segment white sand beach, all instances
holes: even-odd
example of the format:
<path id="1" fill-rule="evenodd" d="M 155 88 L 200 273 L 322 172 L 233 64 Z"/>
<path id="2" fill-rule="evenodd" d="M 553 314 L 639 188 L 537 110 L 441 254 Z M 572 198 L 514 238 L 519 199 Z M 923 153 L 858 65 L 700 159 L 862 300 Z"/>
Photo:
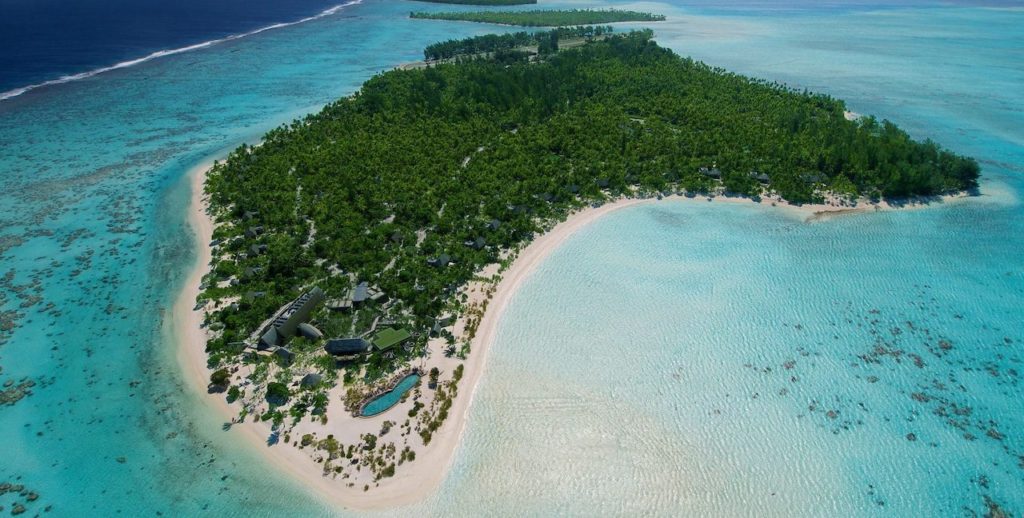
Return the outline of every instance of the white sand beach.
<path id="1" fill-rule="evenodd" d="M 251 420 L 233 424 L 228 432 L 249 443 L 264 454 L 270 469 L 289 474 L 314 495 L 330 505 L 359 510 L 370 510 L 392 508 L 420 501 L 438 488 L 448 472 L 467 424 L 476 386 L 484 374 L 489 348 L 495 337 L 501 317 L 521 285 L 548 256 L 579 229 L 616 210 L 658 201 L 650 198 L 629 198 L 579 210 L 521 250 L 508 268 L 501 273 L 497 286 L 476 282 L 466 288 L 470 303 L 484 312 L 471 344 L 471 354 L 462 362 L 434 355 L 424 361 L 427 366 L 434 364 L 447 368 L 461 362 L 465 370 L 447 420 L 433 435 L 430 445 L 410 444 L 417 458 L 396 470 L 394 477 L 384 479 L 365 490 L 362 481 L 354 485 L 343 480 L 325 477 L 323 466 L 314 459 L 315 452 L 305 451 L 285 441 L 267 447 L 267 437 L 271 434 L 270 424 Z M 184 287 L 172 310 L 173 338 L 178 344 L 177 355 L 186 380 L 201 400 L 228 422 L 235 422 L 239 407 L 227 403 L 223 394 L 206 394 L 210 371 L 205 350 L 207 334 L 203 326 L 204 310 L 195 307 L 201 281 L 209 268 L 214 225 L 207 213 L 203 187 L 207 170 L 213 165 L 210 160 L 189 172 L 192 194 L 188 215 L 195 237 L 197 257 Z M 895 207 L 885 203 L 875 204 L 859 203 L 854 207 L 834 200 L 827 204 L 796 207 L 782 201 L 765 198 L 758 202 L 768 210 L 776 209 L 804 221 L 817 220 L 829 215 L 920 206 L 924 203 Z M 379 423 L 346 415 L 339 400 L 341 388 L 330 391 L 331 403 L 328 409 L 329 425 L 303 421 L 293 432 L 301 433 L 320 428 L 351 444 L 359 433 L 355 424 L 380 427 Z M 689 203 L 709 203 L 708 197 L 669 196 L 664 199 Z M 717 196 L 710 199 L 711 203 L 755 203 L 749 199 Z M 457 337 L 465 328 L 464 317 L 455 330 Z M 396 412 L 404 412 L 407 406 L 398 405 Z M 492 265 L 488 273 L 497 273 L 497 265 Z"/>

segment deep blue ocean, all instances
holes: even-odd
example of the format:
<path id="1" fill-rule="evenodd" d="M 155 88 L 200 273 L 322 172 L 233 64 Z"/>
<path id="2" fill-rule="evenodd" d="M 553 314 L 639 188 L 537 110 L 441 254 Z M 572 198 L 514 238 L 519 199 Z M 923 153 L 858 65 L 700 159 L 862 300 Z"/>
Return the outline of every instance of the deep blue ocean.
<path id="1" fill-rule="evenodd" d="M 173 2 L 146 0 L 0 0 L 0 94 L 33 85 L 95 70 L 146 57 L 154 53 L 170 51 L 246 33 L 277 24 L 290 23 L 316 15 L 347 2 L 347 0 L 181 0 Z M 685 5 L 711 12 L 790 11 L 828 8 L 837 10 L 894 8 L 935 4 L 934 0 L 900 0 L 896 2 L 880 2 L 876 0 L 834 0 L 826 2 L 807 0 L 780 2 L 769 0 L 742 0 L 738 1 L 692 0 Z M 1020 5 L 1016 0 L 959 0 L 956 5 L 1001 6 Z"/>
<path id="2" fill-rule="evenodd" d="M 0 92 L 137 59 L 158 51 L 171 50 L 254 30 L 274 24 L 290 22 L 315 15 L 344 1 L 340 0 L 178 0 L 173 2 L 144 0 L 0 0 Z"/>
<path id="3" fill-rule="evenodd" d="M 891 119 L 913 134 L 978 158 L 983 167 L 982 196 L 959 204 L 809 223 L 786 213 L 736 204 L 666 202 L 618 211 L 575 235 L 540 267 L 505 314 L 451 471 L 436 494 L 393 515 L 460 516 L 498 515 L 981 516 L 996 502 L 1018 517 L 1024 508 L 1024 192 L 1024 12 L 1019 3 L 715 2 L 542 2 L 541 6 L 621 6 L 664 13 L 669 21 L 653 25 L 659 44 L 729 70 L 843 97 L 853 111 Z M 408 20 L 409 10 L 458 8 L 398 0 L 365 0 L 322 17 L 12 96 L 0 104 L 0 385 L 32 381 L 31 394 L 13 406 L 0 406 L 0 482 L 22 485 L 40 496 L 33 502 L 14 492 L 0 495 L 0 515 L 26 503 L 30 516 L 194 516 L 339 515 L 286 477 L 273 472 L 211 412 L 206 395 L 184 384 L 164 320 L 196 255 L 185 213 L 189 169 L 354 90 L 374 74 L 420 57 L 423 46 L 444 39 L 509 29 L 474 24 Z M 178 4 L 76 4 L 0 0 L 0 92 L 322 13 L 330 2 Z"/>

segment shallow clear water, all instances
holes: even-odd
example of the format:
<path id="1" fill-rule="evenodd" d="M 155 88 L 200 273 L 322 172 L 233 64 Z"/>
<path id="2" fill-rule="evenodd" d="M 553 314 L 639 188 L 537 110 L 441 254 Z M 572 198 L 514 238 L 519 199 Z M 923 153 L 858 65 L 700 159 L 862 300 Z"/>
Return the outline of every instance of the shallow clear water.
<path id="1" fill-rule="evenodd" d="M 389 409 L 399 402 L 405 393 L 419 382 L 420 375 L 412 374 L 402 379 L 393 389 L 379 396 L 366 404 L 361 411 L 362 415 L 367 417 L 379 414 Z"/>
<path id="2" fill-rule="evenodd" d="M 982 508 L 985 494 L 1019 512 L 1024 508 L 1019 374 L 1024 354 L 1021 191 L 1024 168 L 1024 11 L 975 8 L 920 8 L 877 11 L 802 9 L 757 15 L 687 12 L 663 3 L 620 3 L 668 13 L 673 20 L 657 28 L 660 43 L 713 64 L 842 96 L 854 111 L 891 118 L 914 133 L 980 158 L 987 196 L 967 204 L 894 214 L 874 214 L 808 224 L 746 206 L 665 203 L 617 212 L 579 233 L 541 267 L 508 309 L 451 473 L 435 496 L 395 514 L 612 514 L 951 515 Z M 426 4 L 368 1 L 331 17 L 0 101 L 0 275 L 10 272 L 0 310 L 18 312 L 16 330 L 0 336 L 0 381 L 30 376 L 40 383 L 29 398 L 0 410 L 0 433 L 5 439 L 0 481 L 20 479 L 60 515 L 218 512 L 230 515 L 325 514 L 331 512 L 284 478 L 268 475 L 258 456 L 240 447 L 182 384 L 161 321 L 194 254 L 184 221 L 185 170 L 351 90 L 372 74 L 417 57 L 431 41 L 494 30 L 486 26 L 442 22 L 414 23 L 401 15 Z"/>

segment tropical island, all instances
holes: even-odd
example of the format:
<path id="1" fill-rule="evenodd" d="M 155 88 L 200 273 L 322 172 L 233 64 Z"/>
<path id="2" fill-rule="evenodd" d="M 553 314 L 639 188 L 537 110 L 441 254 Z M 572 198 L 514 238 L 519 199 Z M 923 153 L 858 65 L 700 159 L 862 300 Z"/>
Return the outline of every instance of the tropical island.
<path id="1" fill-rule="evenodd" d="M 194 308 L 203 314 L 210 391 L 222 395 L 239 412 L 231 424 L 261 423 L 271 431 L 266 440 L 313 459 L 325 480 L 350 496 L 370 493 L 426 455 L 447 466 L 447 455 L 434 452 L 439 435 L 450 452 L 457 441 L 470 392 L 482 368 L 480 329 L 498 284 L 518 255 L 574 212 L 615 202 L 671 196 L 730 196 L 797 204 L 837 200 L 844 207 L 884 199 L 957 193 L 976 188 L 979 165 L 930 141 L 917 142 L 889 121 L 849 117 L 843 101 L 731 73 L 677 55 L 653 42 L 650 30 L 614 36 L 591 32 L 580 46 L 559 47 L 559 30 L 530 36 L 545 45 L 511 47 L 506 39 L 484 36 L 449 45 L 449 61 L 415 69 L 391 71 L 372 78 L 355 95 L 331 103 L 320 112 L 269 132 L 260 146 L 243 145 L 209 170 L 205 185 L 205 212 L 213 221 L 209 267 Z"/>
<path id="2" fill-rule="evenodd" d="M 427 46 L 424 50 L 425 64 L 433 64 L 440 61 L 457 61 L 476 58 L 487 57 L 503 60 L 511 56 L 517 59 L 537 55 L 545 55 L 601 38 L 613 32 L 612 26 L 579 26 L 560 28 L 538 32 L 529 32 L 525 31 L 502 34 L 490 34 L 468 38 L 438 42 Z"/>
<path id="3" fill-rule="evenodd" d="M 586 9 L 566 10 L 502 11 L 458 12 L 411 12 L 410 18 L 499 24 L 535 27 L 548 27 L 602 24 L 621 22 L 649 22 L 664 21 L 666 16 L 634 11 L 607 9 L 600 10 Z"/>

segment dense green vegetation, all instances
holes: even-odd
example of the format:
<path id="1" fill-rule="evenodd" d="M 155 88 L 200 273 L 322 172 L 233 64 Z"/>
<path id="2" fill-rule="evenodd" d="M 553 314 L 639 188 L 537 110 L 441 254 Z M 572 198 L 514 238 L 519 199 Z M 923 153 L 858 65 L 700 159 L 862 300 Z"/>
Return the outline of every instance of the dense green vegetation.
<path id="1" fill-rule="evenodd" d="M 424 48 L 424 57 L 429 61 L 453 58 L 463 56 L 475 56 L 536 46 L 543 55 L 558 50 L 558 41 L 568 39 L 590 39 L 612 33 L 614 28 L 608 26 L 579 26 L 568 28 L 561 28 L 543 32 L 521 32 L 502 34 L 489 34 L 457 40 L 449 40 L 432 44 Z"/>
<path id="2" fill-rule="evenodd" d="M 482 267 L 497 260 L 500 251 L 523 244 L 577 207 L 619 196 L 650 195 L 668 191 L 707 193 L 720 189 L 754 196 L 770 190 L 793 202 L 815 201 L 823 190 L 839 190 L 854 195 L 897 197 L 936 194 L 975 187 L 979 170 L 974 160 L 951 154 L 932 141 L 916 142 L 889 121 L 845 119 L 842 101 L 732 74 L 677 55 L 655 44 L 647 31 L 609 37 L 536 60 L 518 57 L 472 59 L 415 70 L 394 70 L 369 79 L 359 93 L 326 106 L 321 112 L 269 132 L 260 147 L 242 146 L 213 168 L 206 183 L 213 212 L 219 224 L 214 236 L 222 240 L 204 298 L 261 293 L 209 314 L 211 328 L 223 331 L 207 345 L 213 366 L 238 356 L 239 346 L 275 310 L 313 284 L 338 297 L 356 280 L 368 280 L 391 296 L 388 307 L 369 305 L 340 324 L 324 308 L 314 315 L 314 323 L 330 333 L 332 329 L 363 331 L 379 315 L 424 334 L 456 291 Z M 316 350 L 317 344 L 298 338 L 289 346 L 298 353 Z M 257 223 L 266 229 L 259 236 L 244 238 L 245 229 Z M 442 254 L 451 256 L 451 265 L 427 263 Z M 265 253 L 247 253 L 254 244 L 267 244 Z M 247 222 L 242 216 L 250 210 L 259 212 Z M 276 387 L 267 395 L 288 397 Z"/>
<path id="3" fill-rule="evenodd" d="M 432 3 L 450 4 L 469 5 L 494 6 L 521 5 L 532 4 L 536 4 L 538 0 L 415 0 L 418 1 Z"/>
<path id="4" fill-rule="evenodd" d="M 499 11 L 461 12 L 410 12 L 410 18 L 490 23 L 536 27 L 550 27 L 601 24 L 619 22 L 641 22 L 664 21 L 665 16 L 642 12 L 610 9 L 605 10 L 574 9 L 570 10 Z"/>

